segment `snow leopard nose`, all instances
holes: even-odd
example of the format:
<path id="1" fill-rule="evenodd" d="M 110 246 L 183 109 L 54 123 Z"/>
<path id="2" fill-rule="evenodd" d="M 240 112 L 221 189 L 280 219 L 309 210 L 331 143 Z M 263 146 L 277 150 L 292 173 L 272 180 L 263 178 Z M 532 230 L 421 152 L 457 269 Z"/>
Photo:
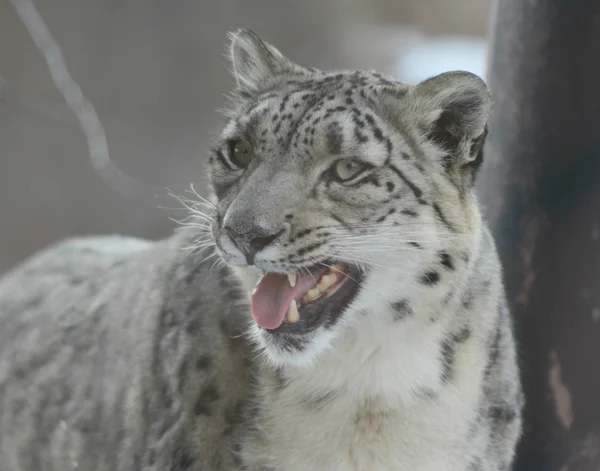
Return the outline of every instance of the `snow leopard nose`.
<path id="1" fill-rule="evenodd" d="M 257 225 L 253 225 L 250 231 L 242 233 L 237 232 L 236 229 L 228 225 L 223 228 L 228 234 L 238 249 L 245 255 L 248 265 L 253 265 L 256 254 L 258 253 L 269 245 L 280 236 L 284 229 L 281 230 L 274 233 L 268 229 Z"/>

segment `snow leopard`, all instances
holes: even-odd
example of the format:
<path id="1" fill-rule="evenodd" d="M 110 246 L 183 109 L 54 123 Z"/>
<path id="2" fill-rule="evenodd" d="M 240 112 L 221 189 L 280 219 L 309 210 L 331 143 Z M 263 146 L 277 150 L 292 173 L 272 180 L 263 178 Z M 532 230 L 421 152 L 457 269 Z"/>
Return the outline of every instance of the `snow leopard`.
<path id="1" fill-rule="evenodd" d="M 4 471 L 218 471 L 351 471 L 509 471 L 521 432 L 523 399 L 511 317 L 494 240 L 483 219 L 473 186 L 483 153 L 492 98 L 482 78 L 464 71 L 442 73 L 412 86 L 370 70 L 322 70 L 299 65 L 248 29 L 232 33 L 229 48 L 235 84 L 225 111 L 223 128 L 206 159 L 211 192 L 180 197 L 188 212 L 181 229 L 166 239 L 153 241 L 116 235 L 74 237 L 47 247 L 4 275 L 0 283 L 0 468 Z"/>

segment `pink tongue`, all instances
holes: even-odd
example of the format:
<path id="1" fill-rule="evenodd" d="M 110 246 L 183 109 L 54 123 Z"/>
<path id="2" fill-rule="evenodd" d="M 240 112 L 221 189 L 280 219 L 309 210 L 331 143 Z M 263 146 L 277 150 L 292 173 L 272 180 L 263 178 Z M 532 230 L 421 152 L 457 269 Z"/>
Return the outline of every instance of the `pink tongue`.
<path id="1" fill-rule="evenodd" d="M 287 276 L 274 273 L 268 273 L 261 278 L 252 295 L 252 300 L 251 304 L 253 317 L 258 325 L 266 329 L 276 329 L 281 325 L 292 299 L 300 300 L 310 289 L 316 285 L 316 280 L 321 275 L 298 275 L 295 286 L 292 288 L 289 283 Z"/>

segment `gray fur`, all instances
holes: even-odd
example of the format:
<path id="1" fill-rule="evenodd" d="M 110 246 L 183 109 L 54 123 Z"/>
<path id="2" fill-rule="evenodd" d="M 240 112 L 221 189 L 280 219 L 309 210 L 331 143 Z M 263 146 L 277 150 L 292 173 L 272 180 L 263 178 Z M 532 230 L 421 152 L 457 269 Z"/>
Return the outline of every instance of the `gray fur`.
<path id="1" fill-rule="evenodd" d="M 215 196 L 190 202 L 189 227 L 165 241 L 149 242 L 115 236 L 70 240 L 44 250 L 0 279 L 0 471 L 119 471 L 410 470 L 509 470 L 521 428 L 522 398 L 510 318 L 494 243 L 483 222 L 472 190 L 491 101 L 483 81 L 465 72 L 444 74 L 412 87 L 371 72 L 326 72 L 300 67 L 247 30 L 232 34 L 231 53 L 236 84 L 225 127 L 209 165 Z M 295 272 L 329 259 L 355 263 L 361 286 L 347 308 L 328 314 L 327 321 L 305 335 L 271 335 L 253 323 L 247 295 L 262 271 Z M 229 140 L 242 138 L 250 141 L 254 154 L 247 168 L 238 168 L 230 153 Z M 344 182 L 335 179 L 334 166 L 339 158 L 358 158 L 360 171 Z"/>

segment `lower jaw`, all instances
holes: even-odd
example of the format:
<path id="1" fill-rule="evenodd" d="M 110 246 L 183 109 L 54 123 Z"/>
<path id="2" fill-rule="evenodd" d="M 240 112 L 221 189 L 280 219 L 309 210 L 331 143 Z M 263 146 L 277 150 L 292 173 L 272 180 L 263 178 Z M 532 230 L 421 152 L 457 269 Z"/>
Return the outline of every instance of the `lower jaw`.
<path id="1" fill-rule="evenodd" d="M 310 333 L 321 327 L 329 327 L 335 324 L 339 319 L 346 309 L 356 297 L 360 289 L 362 278 L 362 273 L 357 267 L 350 265 L 346 273 L 346 277 L 342 284 L 329 296 L 304 305 L 299 308 L 300 317 L 297 322 L 292 324 L 285 322 L 275 329 L 263 329 L 271 335 L 292 335 L 299 336 Z"/>

